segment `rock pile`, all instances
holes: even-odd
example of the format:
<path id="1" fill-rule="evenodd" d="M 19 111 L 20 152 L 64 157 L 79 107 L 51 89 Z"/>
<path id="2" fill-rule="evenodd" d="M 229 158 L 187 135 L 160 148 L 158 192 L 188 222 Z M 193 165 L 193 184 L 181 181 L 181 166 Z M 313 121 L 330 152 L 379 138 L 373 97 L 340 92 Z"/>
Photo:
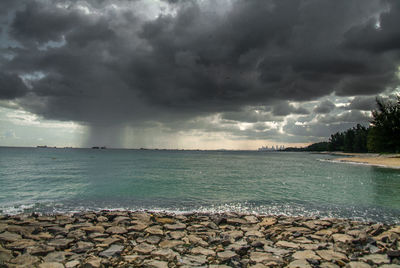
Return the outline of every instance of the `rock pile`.
<path id="1" fill-rule="evenodd" d="M 173 267 L 322 267 L 330 268 L 341 267 L 363 268 L 368 267 L 400 267 L 400 226 L 359 222 L 343 219 L 321 219 L 300 217 L 241 215 L 235 213 L 219 214 L 195 214 L 175 215 L 160 213 L 115 211 L 81 213 L 70 215 L 30 215 L 0 216 L 0 267 L 39 267 L 43 268 L 74 267 L 152 267 L 156 268 Z"/>

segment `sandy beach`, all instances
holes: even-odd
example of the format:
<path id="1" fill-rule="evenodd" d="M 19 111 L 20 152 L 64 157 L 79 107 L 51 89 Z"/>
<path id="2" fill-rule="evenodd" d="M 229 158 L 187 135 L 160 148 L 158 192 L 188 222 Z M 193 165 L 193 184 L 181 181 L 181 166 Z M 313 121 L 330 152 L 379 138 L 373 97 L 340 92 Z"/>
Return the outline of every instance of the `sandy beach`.
<path id="1" fill-rule="evenodd" d="M 369 154 L 347 153 L 334 153 L 334 155 L 341 155 L 350 156 L 348 157 L 343 157 L 335 159 L 337 161 L 355 163 L 369 164 L 368 165 L 384 167 L 400 169 L 400 155 L 398 154 L 389 154 L 385 155 L 373 154 Z"/>
<path id="2" fill-rule="evenodd" d="M 186 214 L 178 215 L 163 213 L 114 211 L 80 213 L 71 215 L 30 215 L 0 216 L 0 267 L 69 267 L 153 267 L 157 268 L 178 267 L 347 267 L 400 267 L 400 226 L 394 225 L 360 222 L 344 219 L 247 215 L 231 213 L 225 214 Z"/>

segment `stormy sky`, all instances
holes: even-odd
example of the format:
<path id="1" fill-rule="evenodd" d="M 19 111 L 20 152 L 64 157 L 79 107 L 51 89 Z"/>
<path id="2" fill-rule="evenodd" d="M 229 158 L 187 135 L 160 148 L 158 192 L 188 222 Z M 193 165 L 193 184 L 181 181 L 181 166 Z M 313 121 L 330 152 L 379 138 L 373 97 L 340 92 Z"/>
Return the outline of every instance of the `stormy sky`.
<path id="1" fill-rule="evenodd" d="M 368 125 L 376 97 L 391 98 L 399 92 L 400 34 L 400 1 L 388 0 L 144 0 L 1 0 L 0 5 L 0 145 L 35 145 L 82 146 L 105 145 L 111 147 L 203 148 L 254 149 L 263 145 L 281 144 L 298 145 L 325 140 L 333 133 L 353 126 L 358 123 Z"/>

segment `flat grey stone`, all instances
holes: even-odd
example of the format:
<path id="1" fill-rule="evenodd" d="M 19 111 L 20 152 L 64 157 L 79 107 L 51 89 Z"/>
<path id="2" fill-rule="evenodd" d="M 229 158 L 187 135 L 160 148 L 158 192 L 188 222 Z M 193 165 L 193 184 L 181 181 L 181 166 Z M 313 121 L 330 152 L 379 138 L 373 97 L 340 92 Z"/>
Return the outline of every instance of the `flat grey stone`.
<path id="1" fill-rule="evenodd" d="M 111 245 L 109 248 L 104 251 L 103 251 L 98 254 L 103 257 L 111 257 L 116 255 L 120 255 L 120 254 L 124 248 L 124 246 L 118 245 Z"/>

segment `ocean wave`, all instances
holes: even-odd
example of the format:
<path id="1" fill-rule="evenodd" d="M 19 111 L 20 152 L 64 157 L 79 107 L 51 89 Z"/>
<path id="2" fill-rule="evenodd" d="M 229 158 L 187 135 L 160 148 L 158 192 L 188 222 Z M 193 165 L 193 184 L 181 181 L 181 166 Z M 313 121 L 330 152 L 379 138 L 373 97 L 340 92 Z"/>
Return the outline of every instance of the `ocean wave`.
<path id="1" fill-rule="evenodd" d="M 400 167 L 391 166 L 380 164 L 375 164 L 363 162 L 359 162 L 347 160 L 329 159 L 316 159 L 317 161 L 324 162 L 337 163 L 344 164 L 348 164 L 360 166 L 364 166 L 371 167 L 371 166 L 376 167 L 388 168 L 395 169 L 400 169 Z M 350 157 L 349 159 L 351 159 Z"/>
<path id="2" fill-rule="evenodd" d="M 330 218 L 344 218 L 367 222 L 400 223 L 399 211 L 384 212 L 379 208 L 334 207 L 326 208 L 321 208 L 295 204 L 274 204 L 262 205 L 249 202 L 243 202 L 241 203 L 236 203 L 218 204 L 206 206 L 188 207 L 177 207 L 143 206 L 104 206 L 100 207 L 92 206 L 74 206 L 62 204 L 41 204 L 21 205 L 5 207 L 0 207 L 0 214 L 14 215 L 23 213 L 28 214 L 32 213 L 47 214 L 69 214 L 93 211 L 97 212 L 106 210 L 109 211 L 138 211 L 159 212 L 175 214 L 188 214 L 192 213 L 213 214 L 220 214 L 232 212 L 242 214 L 265 215 L 279 215 L 295 217 Z"/>

